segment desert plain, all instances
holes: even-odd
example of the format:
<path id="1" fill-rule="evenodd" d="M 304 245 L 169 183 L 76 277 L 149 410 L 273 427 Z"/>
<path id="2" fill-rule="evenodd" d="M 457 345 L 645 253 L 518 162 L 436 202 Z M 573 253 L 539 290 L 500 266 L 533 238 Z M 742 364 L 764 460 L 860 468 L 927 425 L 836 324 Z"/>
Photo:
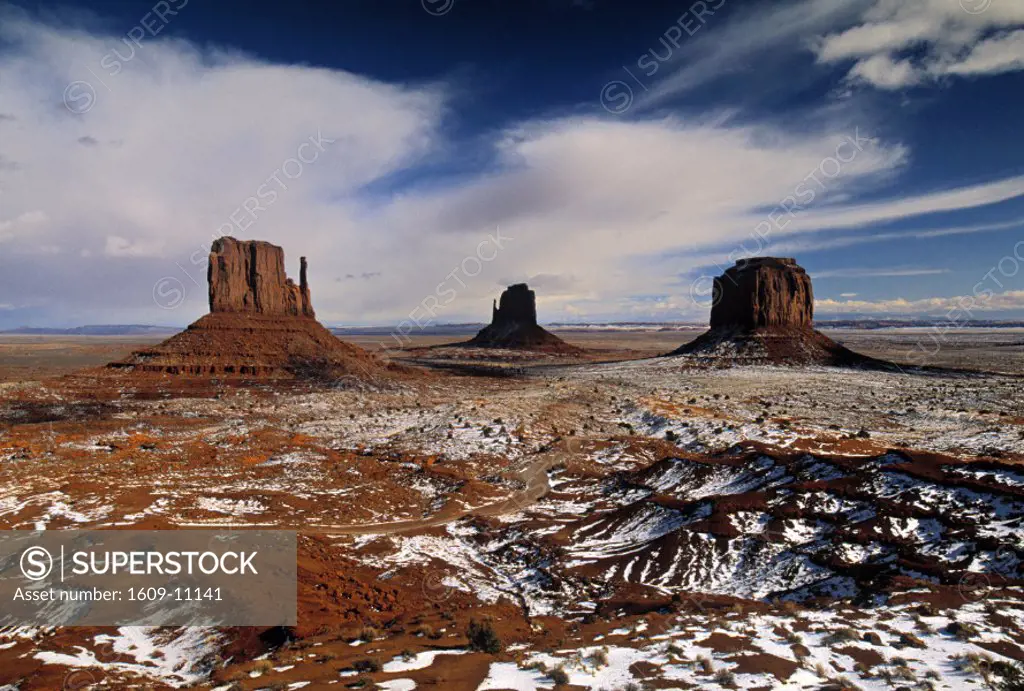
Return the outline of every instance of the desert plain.
<path id="1" fill-rule="evenodd" d="M 454 338 L 415 335 L 390 358 L 405 374 L 287 382 L 207 380 L 185 386 L 179 378 L 112 379 L 98 368 L 160 338 L 8 336 L 0 339 L 0 521 L 4 529 L 280 528 L 299 531 L 299 626 L 287 629 L 11 627 L 0 631 L 0 669 L 8 688 L 407 689 L 988 688 L 1002 682 L 1024 656 L 1021 518 L 1024 514 L 1024 333 L 1002 329 L 949 331 L 939 341 L 913 330 L 832 330 L 825 333 L 846 346 L 899 365 L 887 370 L 808 366 L 695 366 L 687 356 L 659 357 L 697 336 L 700 330 L 554 332 L 586 355 L 437 349 Z M 369 350 L 380 349 L 380 335 L 345 337 Z"/>

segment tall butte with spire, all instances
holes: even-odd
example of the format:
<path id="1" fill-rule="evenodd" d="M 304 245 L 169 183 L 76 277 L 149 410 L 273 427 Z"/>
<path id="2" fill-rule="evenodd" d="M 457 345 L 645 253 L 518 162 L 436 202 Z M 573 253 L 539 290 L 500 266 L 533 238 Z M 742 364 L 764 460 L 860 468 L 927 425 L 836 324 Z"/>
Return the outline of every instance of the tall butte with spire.
<path id="1" fill-rule="evenodd" d="M 385 365 L 367 351 L 338 339 L 316 320 L 308 282 L 308 266 L 305 256 L 300 261 L 300 281 L 297 286 L 286 274 L 283 248 L 263 241 L 240 241 L 229 236 L 213 241 L 208 264 L 209 312 L 182 332 L 156 346 L 133 353 L 128 359 L 108 365 L 112 369 L 132 372 L 219 377 L 328 378 L 349 375 L 375 376 L 386 369 Z"/>
<path id="2" fill-rule="evenodd" d="M 791 258 L 757 257 L 739 261 L 714 280 L 709 331 L 670 354 L 691 356 L 706 364 L 815 364 L 853 366 L 879 366 L 888 364 L 851 351 L 813 328 L 813 292 L 810 276 Z"/>
<path id="3" fill-rule="evenodd" d="M 300 283 L 297 287 L 286 275 L 283 248 L 261 241 L 239 241 L 231 237 L 223 237 L 213 242 L 208 267 L 209 303 L 210 313 L 241 313 L 270 315 L 315 317 L 308 284 L 308 265 L 305 257 L 300 258 Z"/>

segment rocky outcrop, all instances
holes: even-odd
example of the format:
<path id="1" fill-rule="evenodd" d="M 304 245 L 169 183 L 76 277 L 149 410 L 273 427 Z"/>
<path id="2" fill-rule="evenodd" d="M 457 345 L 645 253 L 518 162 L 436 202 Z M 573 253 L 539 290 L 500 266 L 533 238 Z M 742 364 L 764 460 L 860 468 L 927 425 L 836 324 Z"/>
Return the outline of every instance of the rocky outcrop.
<path id="1" fill-rule="evenodd" d="M 210 312 L 180 333 L 158 345 L 135 353 L 127 360 L 109 365 L 111 369 L 139 373 L 225 378 L 301 378 L 336 383 L 340 380 L 355 382 L 405 372 L 404 368 L 387 365 L 363 349 L 338 339 L 315 319 L 308 283 L 308 267 L 305 258 L 301 258 L 300 281 L 298 286 L 285 275 L 283 248 L 262 241 L 241 241 L 225 236 L 212 244 L 208 267 Z"/>
<path id="2" fill-rule="evenodd" d="M 519 349 L 566 353 L 578 352 L 579 349 L 566 343 L 561 339 L 539 326 L 537 322 L 536 299 L 535 293 L 525 284 L 515 284 L 507 288 L 492 308 L 492 322 L 465 345 L 481 347 Z"/>
<path id="3" fill-rule="evenodd" d="M 740 261 L 714 280 L 710 330 L 669 355 L 686 356 L 689 361 L 703 366 L 729 366 L 737 364 L 833 365 L 848 366 L 884 366 L 888 364 L 850 351 L 813 328 L 813 289 L 807 272 L 791 258 L 760 257 Z"/>
<path id="4" fill-rule="evenodd" d="M 283 248 L 261 241 L 239 241 L 231 237 L 224 237 L 214 241 L 211 249 L 208 271 L 210 313 L 242 313 L 266 315 L 315 317 L 308 287 L 306 257 L 301 258 L 300 283 L 298 287 L 286 276 Z"/>
<path id="5" fill-rule="evenodd" d="M 813 322 L 813 293 L 810 277 L 792 258 L 763 257 L 741 261 L 724 272 L 722 276 L 715 279 L 713 289 L 713 304 L 710 323 L 711 328 L 731 328 L 750 329 L 780 327 L 811 327 Z"/>
<path id="6" fill-rule="evenodd" d="M 507 288 L 500 296 L 500 301 L 495 301 L 492 310 L 492 325 L 501 325 L 508 324 L 537 326 L 536 299 L 535 292 L 529 289 L 527 284 L 515 284 Z"/>

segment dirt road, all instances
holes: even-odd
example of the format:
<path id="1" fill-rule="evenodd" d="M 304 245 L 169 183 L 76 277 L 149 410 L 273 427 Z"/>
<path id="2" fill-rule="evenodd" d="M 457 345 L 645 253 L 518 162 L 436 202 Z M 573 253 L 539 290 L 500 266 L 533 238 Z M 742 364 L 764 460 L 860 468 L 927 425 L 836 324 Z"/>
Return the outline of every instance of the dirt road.
<path id="1" fill-rule="evenodd" d="M 378 534 L 400 534 L 445 525 L 470 515 L 491 516 L 510 514 L 527 508 L 547 494 L 550 489 L 547 472 L 553 467 L 562 463 L 575 452 L 569 449 L 578 448 L 578 442 L 574 440 L 569 444 L 562 442 L 555 448 L 538 454 L 527 461 L 524 466 L 513 474 L 515 479 L 523 483 L 524 489 L 501 501 L 474 508 L 459 507 L 450 503 L 437 513 L 427 518 L 384 523 L 354 524 L 331 526 L 319 526 L 314 530 L 299 530 L 305 534 L 357 535 Z"/>

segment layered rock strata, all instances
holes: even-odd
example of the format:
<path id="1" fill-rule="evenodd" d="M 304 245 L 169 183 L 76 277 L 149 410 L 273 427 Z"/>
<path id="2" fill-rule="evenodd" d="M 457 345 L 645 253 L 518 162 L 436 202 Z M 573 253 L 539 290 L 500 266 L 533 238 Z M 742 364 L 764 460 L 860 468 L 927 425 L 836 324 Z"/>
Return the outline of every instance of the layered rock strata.
<path id="1" fill-rule="evenodd" d="M 813 328 L 813 292 L 810 276 L 791 258 L 758 257 L 739 261 L 714 280 L 710 330 L 670 354 L 689 356 L 702 364 L 725 366 L 736 364 L 769 364 L 865 366 L 886 364 L 851 351 Z"/>
<path id="2" fill-rule="evenodd" d="M 304 257 L 300 263 L 300 281 L 297 286 L 285 273 L 283 248 L 261 241 L 239 241 L 229 236 L 214 241 L 209 258 L 208 272 L 210 312 L 173 337 L 153 347 L 135 352 L 126 360 L 108 365 L 113 369 L 131 372 L 230 378 L 234 377 L 311 378 L 330 380 L 345 376 L 374 377 L 389 370 L 380 360 L 357 346 L 341 341 L 315 319 L 308 281 L 308 266 Z"/>

